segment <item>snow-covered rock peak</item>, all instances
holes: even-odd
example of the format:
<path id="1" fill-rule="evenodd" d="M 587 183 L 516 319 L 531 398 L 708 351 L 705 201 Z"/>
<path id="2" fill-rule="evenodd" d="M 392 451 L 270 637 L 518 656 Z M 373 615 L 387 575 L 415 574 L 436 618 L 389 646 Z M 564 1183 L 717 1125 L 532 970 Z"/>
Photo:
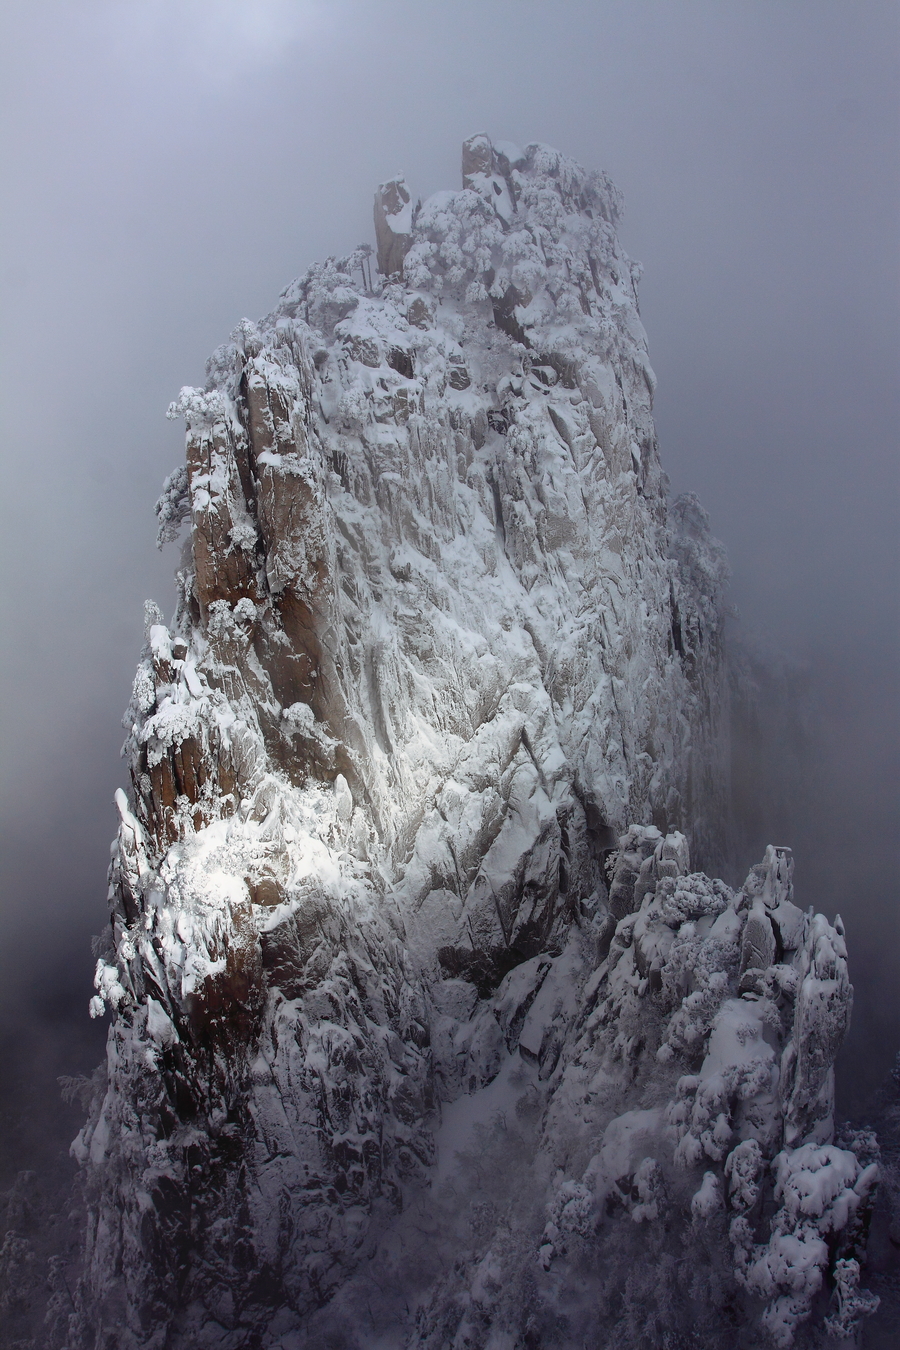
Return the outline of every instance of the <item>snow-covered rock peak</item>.
<path id="1" fill-rule="evenodd" d="M 663 1255 L 676 1239 L 728 1251 L 710 1316 L 763 1296 L 772 1333 L 784 1339 L 808 1311 L 835 1252 L 849 1260 L 874 1176 L 832 1143 L 832 1067 L 851 1005 L 842 932 L 794 905 L 789 850 L 772 848 L 739 893 L 695 868 L 720 868 L 728 849 L 727 690 L 722 632 L 727 563 L 696 498 L 669 504 L 651 414 L 655 383 L 637 305 L 638 272 L 614 232 L 621 201 L 612 183 L 541 144 L 520 148 L 477 135 L 463 145 L 463 186 L 417 204 L 402 177 L 381 184 L 375 198 L 376 246 L 311 267 L 258 324 L 244 320 L 211 359 L 204 389 L 183 389 L 172 411 L 187 422 L 186 465 L 169 476 L 158 506 L 161 542 L 188 526 L 173 623 L 148 608 L 147 638 L 126 720 L 130 783 L 110 873 L 111 941 L 98 962 L 93 1013 L 111 1010 L 107 1090 L 76 1145 L 95 1196 L 79 1315 L 84 1344 L 121 1346 L 475 1345 L 580 1343 L 579 1325 L 632 1316 L 604 1285 L 601 1257 L 643 1226 Z M 474 1140 L 496 1176 L 464 1236 L 441 1195 L 467 1184 Z M 420 1220 L 435 1237 L 412 1265 L 400 1258 Z M 818 1176 L 814 1209 L 802 1202 L 807 1173 Z M 380 1295 L 363 1295 L 363 1268 L 375 1273 Z"/>

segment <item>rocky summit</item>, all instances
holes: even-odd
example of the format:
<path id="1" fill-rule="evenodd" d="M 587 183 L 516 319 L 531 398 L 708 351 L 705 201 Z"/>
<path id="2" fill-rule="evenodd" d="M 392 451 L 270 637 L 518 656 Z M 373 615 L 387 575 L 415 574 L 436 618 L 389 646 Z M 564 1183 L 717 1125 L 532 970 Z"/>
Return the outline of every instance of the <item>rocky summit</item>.
<path id="1" fill-rule="evenodd" d="M 75 1146 L 89 1199 L 85 1260 L 66 1343 L 96 1350 L 213 1350 L 394 1347 L 789 1346 L 822 1322 L 848 1336 L 863 1305 L 858 1268 L 876 1171 L 857 1137 L 833 1143 L 833 1068 L 852 1005 L 842 927 L 794 904 L 790 849 L 771 846 L 739 890 L 712 876 L 731 866 L 728 659 L 723 631 L 726 559 L 695 497 L 669 501 L 651 414 L 655 382 L 636 300 L 639 272 L 616 238 L 621 197 L 608 179 L 537 143 L 523 149 L 479 135 L 463 145 L 462 187 L 418 202 L 402 178 L 381 185 L 374 200 L 376 245 L 312 267 L 259 323 L 243 321 L 210 361 L 204 388 L 184 388 L 170 413 L 187 421 L 186 463 L 169 477 L 157 509 L 163 543 L 186 533 L 172 623 L 148 604 L 145 645 L 126 718 L 129 774 L 110 871 L 111 928 L 97 965 L 93 1014 L 111 1013 L 106 1079 Z"/>

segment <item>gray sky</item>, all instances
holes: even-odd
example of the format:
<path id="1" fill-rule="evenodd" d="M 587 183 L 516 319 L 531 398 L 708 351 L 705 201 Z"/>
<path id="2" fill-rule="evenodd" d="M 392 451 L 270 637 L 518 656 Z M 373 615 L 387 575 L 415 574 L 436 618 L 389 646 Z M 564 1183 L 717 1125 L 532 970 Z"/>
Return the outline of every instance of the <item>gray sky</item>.
<path id="1" fill-rule="evenodd" d="M 143 598 L 171 607 L 174 552 L 155 553 L 153 507 L 163 478 L 183 455 L 182 431 L 163 416 L 181 384 L 202 382 L 205 359 L 242 317 L 265 314 L 287 282 L 314 260 L 372 238 L 371 196 L 377 182 L 401 170 L 420 195 L 459 183 L 459 143 L 476 130 L 523 144 L 538 139 L 612 175 L 626 195 L 623 242 L 645 266 L 641 305 L 659 384 L 656 422 L 674 491 L 698 490 L 733 561 L 736 600 L 746 620 L 809 665 L 822 714 L 820 794 L 795 820 L 801 899 L 847 918 L 858 1009 L 846 1081 L 859 1097 L 900 1048 L 898 908 L 893 851 L 897 833 L 897 651 L 898 65 L 897 6 L 873 0 L 328 0 L 4 0 L 0 44 L 2 209 L 3 699 L 4 885 L 0 915 L 0 980 L 9 1018 L 28 1015 L 47 1065 L 97 1056 L 97 1031 L 78 1021 L 90 991 L 89 933 L 102 927 L 112 791 L 123 781 L 119 726 L 140 644 Z"/>

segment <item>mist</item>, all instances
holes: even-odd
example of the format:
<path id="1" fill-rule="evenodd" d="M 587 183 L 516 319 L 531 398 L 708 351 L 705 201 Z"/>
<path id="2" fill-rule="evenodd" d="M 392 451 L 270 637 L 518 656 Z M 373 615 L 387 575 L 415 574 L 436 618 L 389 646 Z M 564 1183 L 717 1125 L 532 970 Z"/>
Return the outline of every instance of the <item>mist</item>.
<path id="1" fill-rule="evenodd" d="M 856 995 L 853 1029 L 838 1070 L 839 1109 L 859 1114 L 900 1050 L 900 971 L 894 855 L 898 827 L 896 534 L 898 105 L 897 14 L 893 3 L 661 0 L 456 3 L 175 0 L 12 1 L 5 6 L 2 52 L 4 589 L 2 989 L 4 1174 L 62 1156 L 79 1115 L 57 1101 L 56 1075 L 89 1072 L 102 1055 L 105 1026 L 86 1017 L 93 970 L 90 937 L 106 924 L 105 870 L 115 822 L 111 796 L 124 779 L 120 724 L 141 642 L 143 599 L 173 608 L 175 551 L 156 552 L 153 501 L 183 454 L 183 431 L 164 414 L 182 384 L 202 383 L 205 359 L 242 317 L 266 313 L 283 287 L 312 262 L 370 239 L 373 188 L 400 171 L 419 195 L 458 185 L 460 142 L 479 129 L 524 144 L 538 139 L 610 174 L 625 194 L 624 244 L 644 265 L 642 312 L 659 385 L 655 410 L 663 463 L 675 492 L 697 491 L 730 555 L 740 623 L 801 668 L 814 710 L 809 791 L 779 810 L 777 843 L 794 844 L 798 902 L 844 916 Z"/>

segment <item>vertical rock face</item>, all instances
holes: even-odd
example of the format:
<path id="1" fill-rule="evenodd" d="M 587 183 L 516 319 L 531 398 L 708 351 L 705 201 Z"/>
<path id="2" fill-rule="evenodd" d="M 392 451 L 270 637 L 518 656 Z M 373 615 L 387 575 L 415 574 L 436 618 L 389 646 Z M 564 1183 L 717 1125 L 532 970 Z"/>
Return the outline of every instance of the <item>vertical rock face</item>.
<path id="1" fill-rule="evenodd" d="M 841 931 L 793 906 L 789 852 L 772 849 L 739 894 L 691 867 L 718 867 L 727 850 L 727 717 L 722 621 L 725 559 L 695 498 L 668 505 L 651 414 L 654 381 L 636 301 L 637 271 L 615 237 L 620 198 L 609 180 L 538 144 L 523 151 L 474 136 L 463 148 L 463 190 L 437 193 L 414 212 L 405 182 L 384 183 L 376 197 L 377 273 L 368 248 L 310 269 L 259 325 L 244 321 L 211 360 L 205 389 L 184 389 L 173 411 L 187 420 L 187 464 L 169 479 L 158 508 L 164 540 L 190 520 L 173 625 L 151 608 L 127 721 L 130 780 L 111 868 L 112 941 L 98 965 L 93 1012 L 111 1009 L 107 1090 L 76 1144 L 93 1197 L 75 1337 L 92 1347 L 220 1347 L 387 1343 L 572 1345 L 582 1323 L 625 1327 L 636 1299 L 602 1281 L 603 1254 L 645 1223 L 664 1263 L 689 1240 L 716 1246 L 720 1283 L 707 1294 L 712 1330 L 760 1307 L 784 1344 L 813 1304 L 830 1260 L 848 1255 L 874 1174 L 831 1143 L 832 1067 L 851 1002 Z M 516 1157 L 515 1204 L 489 1191 L 466 1234 L 414 1241 L 410 1215 L 439 1224 L 439 1183 L 463 1177 L 474 1128 L 491 1158 L 491 1120 L 517 1120 L 495 1161 L 498 1178 Z M 818 1177 L 814 1210 L 802 1199 L 807 1171 Z M 380 1298 L 360 1292 L 363 1265 Z"/>
<path id="2" fill-rule="evenodd" d="M 413 211 L 409 189 L 401 177 L 382 184 L 375 195 L 374 219 L 377 247 L 378 272 L 389 278 L 402 273 L 404 256 L 410 247 Z"/>

